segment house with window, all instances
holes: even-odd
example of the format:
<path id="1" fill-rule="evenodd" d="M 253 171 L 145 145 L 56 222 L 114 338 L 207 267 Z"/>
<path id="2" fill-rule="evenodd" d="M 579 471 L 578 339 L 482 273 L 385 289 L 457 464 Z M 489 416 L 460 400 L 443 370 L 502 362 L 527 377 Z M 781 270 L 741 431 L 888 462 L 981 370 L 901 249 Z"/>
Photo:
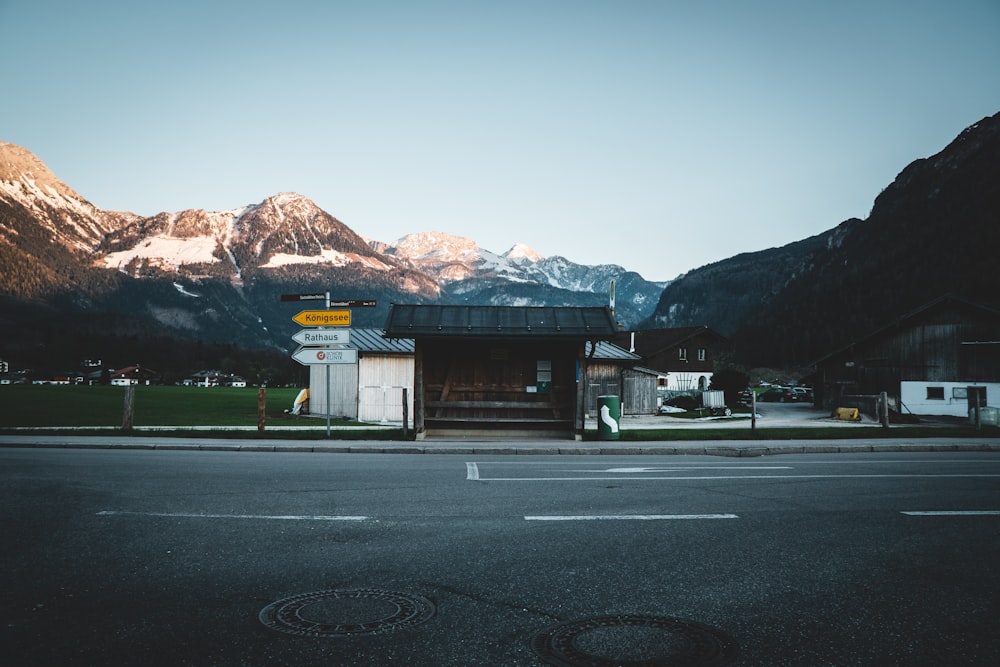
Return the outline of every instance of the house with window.
<path id="1" fill-rule="evenodd" d="M 869 408 L 875 397 L 884 392 L 888 395 L 890 407 L 900 413 L 934 416 L 968 416 L 971 402 L 978 399 L 981 407 L 1000 407 L 1000 311 L 951 295 L 946 295 L 901 316 L 874 332 L 822 358 L 815 363 L 817 382 L 817 403 L 829 408 L 844 407 Z"/>
<path id="2" fill-rule="evenodd" d="M 148 385 L 157 383 L 159 376 L 157 372 L 147 368 L 135 365 L 112 371 L 109 376 L 109 384 L 117 386 L 140 385 Z"/>
<path id="3" fill-rule="evenodd" d="M 193 373 L 184 379 L 182 383 L 185 386 L 213 387 L 220 386 L 225 376 L 223 372 L 216 370 L 201 370 Z"/>
<path id="4" fill-rule="evenodd" d="M 654 329 L 620 332 L 611 342 L 642 357 L 642 366 L 659 372 L 658 387 L 662 395 L 684 392 L 696 392 L 708 389 L 715 369 L 715 352 L 729 342 L 725 337 L 706 326 Z"/>

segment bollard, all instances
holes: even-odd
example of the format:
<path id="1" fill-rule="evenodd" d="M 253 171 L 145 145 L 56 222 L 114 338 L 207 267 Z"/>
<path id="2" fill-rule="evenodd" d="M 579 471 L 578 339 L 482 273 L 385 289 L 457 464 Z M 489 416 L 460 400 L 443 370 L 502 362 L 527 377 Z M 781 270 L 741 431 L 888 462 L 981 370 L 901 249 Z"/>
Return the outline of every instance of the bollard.
<path id="1" fill-rule="evenodd" d="M 618 396 L 612 395 L 603 395 L 598 397 L 599 406 L 598 417 L 598 431 L 599 439 L 604 440 L 618 440 L 620 437 L 620 400 Z"/>

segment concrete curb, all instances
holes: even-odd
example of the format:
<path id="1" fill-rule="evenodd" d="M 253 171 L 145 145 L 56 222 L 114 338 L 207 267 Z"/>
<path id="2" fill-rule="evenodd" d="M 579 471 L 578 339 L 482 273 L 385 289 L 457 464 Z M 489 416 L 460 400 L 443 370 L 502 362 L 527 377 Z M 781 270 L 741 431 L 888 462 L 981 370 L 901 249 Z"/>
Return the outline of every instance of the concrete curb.
<path id="1" fill-rule="evenodd" d="M 712 443 L 680 441 L 662 444 L 646 443 L 611 445 L 606 442 L 566 445 L 542 442 L 456 442 L 452 443 L 428 442 L 413 444 L 370 441 L 350 441 L 310 444 L 282 441 L 261 442 L 204 440 L 176 438 L 167 442 L 155 439 L 144 442 L 142 438 L 108 442 L 106 438 L 78 436 L 0 436 L 0 448 L 53 449 L 91 449 L 114 450 L 299 453 L 382 454 L 430 454 L 475 456 L 496 455 L 587 455 L 610 456 L 677 455 L 701 455 L 738 458 L 790 454 L 885 453 L 916 452 L 1000 452 L 1000 441 L 961 439 L 939 439 L 876 442 L 824 441 L 803 441 L 792 443 L 768 443 L 752 444 L 734 441 Z"/>

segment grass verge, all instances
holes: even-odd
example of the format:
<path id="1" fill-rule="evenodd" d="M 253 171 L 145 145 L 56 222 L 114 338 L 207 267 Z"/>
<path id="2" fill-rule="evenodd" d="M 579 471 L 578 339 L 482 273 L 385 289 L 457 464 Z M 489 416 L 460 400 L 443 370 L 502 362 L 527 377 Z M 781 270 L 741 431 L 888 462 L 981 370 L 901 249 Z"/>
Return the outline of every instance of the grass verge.
<path id="1" fill-rule="evenodd" d="M 107 434 L 107 428 L 122 428 L 126 387 L 109 386 L 10 385 L 0 387 L 0 429 L 24 427 L 72 427 L 82 434 L 87 427 L 103 429 L 95 432 Z M 184 431 L 185 435 L 206 434 L 214 438 L 227 432 L 226 427 L 256 427 L 258 423 L 258 388 L 151 386 L 137 386 L 135 392 L 133 424 L 136 428 L 157 426 L 213 429 L 204 432 Z M 265 388 L 264 426 L 296 427 L 304 430 L 325 429 L 325 418 L 295 416 L 286 413 L 300 390 L 294 388 Z M 331 425 L 340 426 L 359 425 L 356 421 L 333 418 Z M 164 435 L 164 430 L 150 433 Z M 244 436 L 249 431 L 238 431 Z"/>

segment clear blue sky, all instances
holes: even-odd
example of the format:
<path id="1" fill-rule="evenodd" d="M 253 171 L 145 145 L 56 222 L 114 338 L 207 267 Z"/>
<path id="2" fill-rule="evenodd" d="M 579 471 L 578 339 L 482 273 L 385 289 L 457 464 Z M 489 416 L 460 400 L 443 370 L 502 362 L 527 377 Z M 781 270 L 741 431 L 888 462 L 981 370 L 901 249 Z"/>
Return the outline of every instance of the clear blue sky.
<path id="1" fill-rule="evenodd" d="M 30 149 L 64 181 L 100 208 L 148 214 L 192 208 L 227 211 L 284 191 L 299 192 L 364 236 L 386 242 L 417 231 L 442 231 L 472 238 L 486 249 L 501 253 L 517 242 L 584 264 L 617 263 L 658 281 L 735 254 L 783 245 L 831 228 L 848 217 L 867 217 L 874 198 L 910 161 L 936 153 L 967 126 L 1000 110 L 1000 0 L 671 1 L 505 0 L 490 1 L 190 0 L 163 1 L 0 0 L 0 139 Z"/>

